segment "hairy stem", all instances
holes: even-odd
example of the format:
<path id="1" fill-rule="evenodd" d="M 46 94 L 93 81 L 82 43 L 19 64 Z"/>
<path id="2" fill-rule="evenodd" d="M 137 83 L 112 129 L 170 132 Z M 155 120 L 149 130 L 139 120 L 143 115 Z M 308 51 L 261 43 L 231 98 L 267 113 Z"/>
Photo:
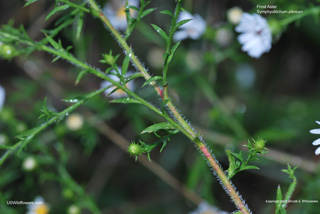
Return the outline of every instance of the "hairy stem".
<path id="1" fill-rule="evenodd" d="M 167 106 L 175 118 L 179 123 L 184 131 L 182 131 L 186 136 L 194 142 L 197 147 L 204 155 L 207 160 L 209 164 L 214 170 L 221 181 L 221 184 L 225 187 L 228 194 L 231 198 L 234 203 L 241 212 L 245 214 L 249 214 L 250 212 L 238 194 L 218 163 L 214 158 L 205 144 L 198 138 L 198 134 L 194 131 L 190 124 L 188 124 L 177 110 L 169 98 L 167 104 Z M 138 59 L 133 53 L 131 49 L 119 32 L 114 28 L 107 17 L 103 13 L 98 6 L 94 0 L 87 0 L 92 9 L 92 14 L 100 19 L 109 29 L 116 39 L 120 45 L 126 52 L 128 54 L 130 54 L 131 61 L 140 72 L 146 80 L 150 79 L 151 77 Z M 151 82 L 151 84 L 154 88 L 158 95 L 163 99 L 165 98 L 162 90 L 155 82 Z"/>

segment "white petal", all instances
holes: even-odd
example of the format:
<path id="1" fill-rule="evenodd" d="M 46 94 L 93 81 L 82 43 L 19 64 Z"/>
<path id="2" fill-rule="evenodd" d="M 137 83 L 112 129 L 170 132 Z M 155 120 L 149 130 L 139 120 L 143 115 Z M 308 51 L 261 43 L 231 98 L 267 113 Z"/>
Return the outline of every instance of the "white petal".
<path id="1" fill-rule="evenodd" d="M 320 153 L 320 147 L 318 147 L 315 152 L 316 155 L 319 155 Z"/>
<path id="2" fill-rule="evenodd" d="M 5 101 L 5 97 L 6 93 L 5 95 L 5 90 L 0 84 L 0 111 L 1 111 Z"/>
<path id="3" fill-rule="evenodd" d="M 133 6 L 138 7 L 139 6 L 139 2 L 141 1 L 138 0 L 129 0 L 128 2 L 130 6 Z"/>
<path id="4" fill-rule="evenodd" d="M 320 138 L 316 140 L 311 144 L 316 145 L 320 145 Z"/>
<path id="5" fill-rule="evenodd" d="M 310 130 L 310 133 L 315 134 L 320 134 L 320 129 L 314 129 Z"/>
<path id="6" fill-rule="evenodd" d="M 320 122 L 318 121 L 315 122 L 320 125 Z"/>
<path id="7" fill-rule="evenodd" d="M 183 20 L 190 19 L 194 19 L 194 18 L 190 13 L 186 11 L 181 11 L 183 12 L 180 12 L 178 17 L 177 22 L 179 22 Z"/>
<path id="8" fill-rule="evenodd" d="M 173 37 L 174 41 L 180 41 L 187 38 L 188 37 L 188 33 L 184 30 L 180 30 L 182 31 L 177 31 L 174 35 Z"/>
<path id="9" fill-rule="evenodd" d="M 253 40 L 255 38 L 255 34 L 250 32 L 248 33 L 244 33 L 238 36 L 238 41 L 243 45 L 247 42 Z"/>

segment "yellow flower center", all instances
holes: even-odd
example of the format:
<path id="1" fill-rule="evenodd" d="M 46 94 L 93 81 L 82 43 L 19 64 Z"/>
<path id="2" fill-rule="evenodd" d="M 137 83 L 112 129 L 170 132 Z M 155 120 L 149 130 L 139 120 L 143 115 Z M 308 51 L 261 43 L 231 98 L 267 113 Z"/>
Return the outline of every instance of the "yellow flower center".
<path id="1" fill-rule="evenodd" d="M 123 97 L 127 96 L 127 93 L 123 90 L 119 88 L 113 93 L 116 97 Z M 130 89 L 128 84 L 127 82 L 126 87 Z M 116 87 L 112 87 L 113 90 L 117 88 Z"/>
<path id="2" fill-rule="evenodd" d="M 117 12 L 118 13 L 116 13 L 118 18 L 125 19 L 126 19 L 125 7 L 123 6 L 124 7 L 120 7 Z"/>
<path id="3" fill-rule="evenodd" d="M 35 210 L 35 214 L 48 214 L 49 212 L 48 206 L 45 204 L 41 204 L 40 206 L 39 204 Z"/>
<path id="4" fill-rule="evenodd" d="M 120 7 L 119 8 L 116 13 L 116 16 L 121 19 L 126 19 L 125 5 L 124 5 Z M 130 15 L 133 16 L 137 13 L 136 12 L 134 9 L 129 9 Z"/>

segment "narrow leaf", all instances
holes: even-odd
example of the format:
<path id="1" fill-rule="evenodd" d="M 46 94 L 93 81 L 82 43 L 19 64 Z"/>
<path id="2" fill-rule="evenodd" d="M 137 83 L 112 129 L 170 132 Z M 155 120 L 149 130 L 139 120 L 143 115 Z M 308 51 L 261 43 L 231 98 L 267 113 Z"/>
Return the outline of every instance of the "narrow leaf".
<path id="1" fill-rule="evenodd" d="M 254 169 L 259 169 L 257 166 L 249 165 L 248 164 L 247 166 L 243 167 L 244 168 L 240 170 Z"/>
<path id="2" fill-rule="evenodd" d="M 134 74 L 126 78 L 126 82 L 128 82 L 136 78 L 142 77 L 144 76 L 140 73 L 134 73 Z"/>
<path id="3" fill-rule="evenodd" d="M 54 48 L 58 50 L 59 48 L 60 50 L 60 46 L 54 39 L 50 38 L 52 37 L 45 34 L 46 38 L 48 41 L 53 47 Z"/>
<path id="4" fill-rule="evenodd" d="M 79 40 L 83 26 L 84 20 L 83 22 L 84 14 L 83 12 L 79 12 L 78 19 L 77 18 L 76 33 L 76 40 Z"/>
<path id="5" fill-rule="evenodd" d="M 24 6 L 25 7 L 26 7 L 31 4 L 39 0 L 28 0 Z"/>
<path id="6" fill-rule="evenodd" d="M 166 122 L 162 122 L 164 123 L 158 123 L 150 126 L 145 129 L 141 132 L 141 134 L 148 133 L 152 133 L 157 131 L 160 130 L 177 129 L 174 126 Z"/>
<path id="7" fill-rule="evenodd" d="M 129 6 L 129 8 L 134 10 L 139 11 L 139 8 L 138 8 L 134 6 Z"/>
<path id="8" fill-rule="evenodd" d="M 177 43 L 172 47 L 171 52 L 168 58 L 168 62 L 169 64 L 172 59 L 176 50 L 180 44 L 180 42 Z"/>
<path id="9" fill-rule="evenodd" d="M 140 17 L 141 18 L 145 17 L 146 16 L 155 10 L 157 9 L 155 8 L 151 8 L 146 10 L 145 10 Z"/>
<path id="10" fill-rule="evenodd" d="M 77 85 L 85 74 L 87 74 L 88 71 L 86 70 L 81 71 L 78 75 L 75 83 L 75 85 Z"/>
<path id="11" fill-rule="evenodd" d="M 160 13 L 168 15 L 172 17 L 173 17 L 173 15 L 171 11 L 167 10 L 164 10 L 160 12 Z"/>
<path id="12" fill-rule="evenodd" d="M 159 27 L 157 25 L 151 24 L 154 29 L 155 29 L 158 34 L 159 32 L 159 35 L 167 41 L 168 39 L 168 37 L 166 33 L 164 32 L 166 31 L 164 31 Z"/>
<path id="13" fill-rule="evenodd" d="M 283 200 L 282 198 L 282 194 L 280 186 L 280 184 L 277 188 L 277 192 L 276 199 L 277 203 L 276 204 L 276 209 L 275 213 L 278 214 L 280 213 L 281 207 L 281 203 L 282 205 L 281 201 Z"/>
<path id="14" fill-rule="evenodd" d="M 161 80 L 164 78 L 161 76 L 154 76 L 152 77 L 145 82 L 142 86 L 142 88 L 147 85 L 153 81 Z"/>
<path id="15" fill-rule="evenodd" d="M 176 29 L 187 23 L 193 19 L 185 19 L 187 20 L 183 20 L 177 23 L 175 27 L 175 29 Z"/>
<path id="16" fill-rule="evenodd" d="M 125 76 L 127 72 L 130 60 L 130 57 L 131 53 L 127 53 L 127 54 L 123 62 L 121 72 L 122 72 L 122 76 Z"/>
<path id="17" fill-rule="evenodd" d="M 132 98 L 120 98 L 118 99 L 112 100 L 111 103 L 133 103 L 140 104 L 142 103 L 137 100 Z"/>
<path id="18" fill-rule="evenodd" d="M 65 4 L 66 5 L 62 5 L 55 8 L 46 16 L 45 20 L 47 20 L 56 13 L 60 11 L 61 11 L 65 10 L 69 8 L 69 5 Z"/>
<path id="19" fill-rule="evenodd" d="M 244 162 L 242 155 L 242 150 L 239 154 L 235 153 L 232 153 L 232 155 L 233 155 L 237 158 L 242 162 Z"/>

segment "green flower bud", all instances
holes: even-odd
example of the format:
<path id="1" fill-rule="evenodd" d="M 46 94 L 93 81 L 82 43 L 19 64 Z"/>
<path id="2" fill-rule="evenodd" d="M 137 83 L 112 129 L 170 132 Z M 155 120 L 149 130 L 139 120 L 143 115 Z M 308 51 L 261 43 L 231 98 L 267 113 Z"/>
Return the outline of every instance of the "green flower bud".
<path id="1" fill-rule="evenodd" d="M 144 150 L 141 145 L 137 144 L 133 142 L 133 143 L 128 146 L 128 153 L 129 151 L 130 155 L 133 155 L 138 156 L 144 152 Z"/>
<path id="2" fill-rule="evenodd" d="M 1 57 L 5 59 L 10 59 L 17 55 L 18 55 L 18 51 L 11 45 L 2 43 L 1 41 L 0 44 L 0 57 Z"/>
<path id="3" fill-rule="evenodd" d="M 103 54 L 104 59 L 100 61 L 100 62 L 108 64 L 112 66 L 116 64 L 117 58 L 118 60 L 119 55 L 115 56 L 112 55 L 112 51 L 111 50 L 109 54 Z"/>
<path id="4" fill-rule="evenodd" d="M 254 149 L 258 152 L 261 153 L 265 148 L 265 143 L 267 142 L 262 139 L 257 139 L 259 140 L 255 141 L 254 145 Z"/>

